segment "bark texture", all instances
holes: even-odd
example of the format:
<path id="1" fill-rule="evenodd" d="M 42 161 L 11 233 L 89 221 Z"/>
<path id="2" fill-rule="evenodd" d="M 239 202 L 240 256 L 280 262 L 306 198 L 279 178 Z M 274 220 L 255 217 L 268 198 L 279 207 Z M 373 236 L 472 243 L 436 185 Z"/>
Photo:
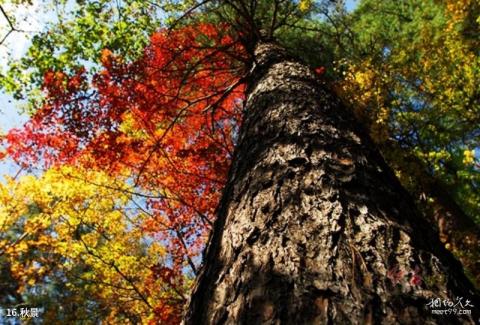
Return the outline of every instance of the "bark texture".
<path id="1" fill-rule="evenodd" d="M 479 297 L 463 274 L 461 266 L 443 247 L 431 229 L 416 212 L 413 202 L 397 180 L 369 139 L 331 94 L 323 88 L 310 69 L 287 55 L 281 48 L 272 43 L 260 43 L 255 50 L 255 65 L 249 86 L 244 123 L 227 185 L 218 212 L 218 217 L 206 251 L 203 268 L 196 284 L 185 320 L 186 324 L 434 324 L 474 323 L 478 318 Z M 457 296 L 471 300 L 472 314 L 461 317 L 433 315 L 426 305 L 432 298 L 448 298 L 454 301 Z"/>

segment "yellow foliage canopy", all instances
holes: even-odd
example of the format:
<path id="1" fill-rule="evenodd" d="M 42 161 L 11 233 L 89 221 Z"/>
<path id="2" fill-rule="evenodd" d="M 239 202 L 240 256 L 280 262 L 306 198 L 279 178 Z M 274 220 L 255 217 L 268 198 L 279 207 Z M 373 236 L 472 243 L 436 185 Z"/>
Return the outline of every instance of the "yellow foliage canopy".
<path id="1" fill-rule="evenodd" d="M 115 181 L 102 172 L 79 170 L 72 166 L 48 170 L 40 177 L 29 175 L 18 180 L 8 179 L 4 184 L 0 183 L 0 246 L 1 262 L 9 266 L 12 276 L 18 283 L 18 294 L 26 294 L 50 281 L 64 282 L 66 287 L 74 293 L 79 304 L 81 296 L 108 310 L 107 319 L 114 323 L 120 320 L 145 323 L 157 317 L 169 317 L 165 313 L 178 313 L 178 308 L 184 300 L 184 293 L 188 287 L 183 275 L 163 274 L 168 270 L 166 253 L 160 242 L 147 237 L 142 231 L 141 226 L 147 216 L 130 207 L 131 191 L 124 182 Z"/>

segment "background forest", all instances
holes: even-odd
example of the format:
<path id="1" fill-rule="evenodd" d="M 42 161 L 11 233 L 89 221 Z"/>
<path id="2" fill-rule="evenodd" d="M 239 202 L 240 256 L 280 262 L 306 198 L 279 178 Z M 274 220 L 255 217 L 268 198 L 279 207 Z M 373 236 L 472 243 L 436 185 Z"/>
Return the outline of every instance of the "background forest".
<path id="1" fill-rule="evenodd" d="M 41 308 L 39 322 L 58 324 L 90 323 L 179 324 L 202 260 L 201 256 L 215 216 L 241 126 L 247 70 L 245 64 L 248 50 L 241 45 L 242 32 L 225 22 L 231 13 L 219 1 L 63 0 L 40 3 L 50 18 L 39 32 L 32 34 L 28 50 L 21 59 L 12 58 L 0 69 L 0 88 L 23 104 L 19 109 L 29 117 L 23 126 L 4 129 L 0 135 L 0 160 L 18 172 L 5 175 L 0 183 L 0 308 L 29 306 Z M 409 191 L 422 213 L 438 233 L 443 244 L 460 260 L 470 281 L 480 287 L 480 86 L 480 4 L 479 0 L 361 0 L 347 9 L 343 1 L 271 1 L 287 2 L 284 22 L 272 22 L 275 37 L 287 50 L 310 65 L 321 80 L 363 124 L 404 187 Z M 0 0 L 1 15 L 5 21 L 0 30 L 1 46 L 8 47 L 8 41 L 27 31 L 19 28 L 18 8 L 29 8 L 30 2 Z"/>

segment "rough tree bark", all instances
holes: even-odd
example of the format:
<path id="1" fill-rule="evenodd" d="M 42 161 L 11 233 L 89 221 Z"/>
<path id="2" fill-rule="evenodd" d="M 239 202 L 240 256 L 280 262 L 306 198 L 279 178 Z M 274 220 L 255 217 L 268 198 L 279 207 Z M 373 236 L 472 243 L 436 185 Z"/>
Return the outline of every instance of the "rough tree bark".
<path id="1" fill-rule="evenodd" d="M 205 253 L 204 266 L 197 280 L 185 320 L 186 324 L 365 324 L 382 323 L 386 324 L 473 323 L 479 316 L 476 307 L 480 305 L 479 296 L 463 274 L 460 264 L 444 249 L 439 240 L 415 210 L 413 202 L 367 137 L 332 95 L 321 85 L 309 68 L 289 56 L 278 46 L 272 43 L 259 43 L 255 49 L 255 64 L 249 86 L 244 121 L 229 178 L 218 212 L 218 218 Z M 448 298 L 455 302 L 456 296 L 471 300 L 472 316 L 434 316 L 426 306 L 431 298 Z"/>

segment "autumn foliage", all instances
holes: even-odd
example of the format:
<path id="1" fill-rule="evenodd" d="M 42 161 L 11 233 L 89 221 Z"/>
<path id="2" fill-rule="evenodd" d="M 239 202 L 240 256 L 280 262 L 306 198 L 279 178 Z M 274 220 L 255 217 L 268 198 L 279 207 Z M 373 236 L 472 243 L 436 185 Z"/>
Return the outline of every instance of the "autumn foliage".
<path id="1" fill-rule="evenodd" d="M 86 322 L 178 324 L 193 280 L 201 263 L 201 253 L 214 220 L 241 123 L 245 85 L 251 59 L 240 44 L 253 31 L 241 26 L 236 16 L 224 20 L 232 23 L 191 23 L 210 18 L 191 12 L 172 29 L 157 30 L 163 19 L 153 19 L 156 9 L 183 13 L 189 1 L 167 1 L 171 9 L 138 0 L 120 3 L 125 14 L 116 16 L 108 0 L 92 1 L 81 2 L 67 29 L 61 23 L 33 40 L 30 52 L 1 76 L 0 87 L 16 94 L 24 87 L 33 106 L 31 118 L 25 125 L 0 136 L 0 161 L 11 159 L 30 175 L 0 181 L 0 288 L 0 306 L 25 301 L 45 306 L 44 322 L 75 323 L 88 315 Z M 326 22 L 318 19 L 323 7 L 310 0 L 302 1 L 261 1 L 251 27 L 278 25 L 273 36 L 288 49 L 312 65 L 319 79 L 332 83 L 339 96 L 363 124 L 402 183 L 416 199 L 423 213 L 442 220 L 439 200 L 426 185 L 430 178 L 443 185 L 455 203 L 478 224 L 480 207 L 478 142 L 480 61 L 478 53 L 478 0 L 403 1 L 401 14 L 397 1 L 361 0 L 354 13 L 329 17 Z M 454 242 L 439 231 L 445 246 L 459 257 L 473 279 L 480 283 L 478 239 L 454 229 Z M 270 5 L 286 4 L 285 21 L 276 20 L 267 14 Z M 404 275 L 403 270 L 391 269 L 387 275 L 394 283 Z"/>
<path id="2" fill-rule="evenodd" d="M 22 128 L 11 130 L 5 138 L 8 155 L 25 167 L 42 164 L 46 168 L 58 169 L 62 166 L 74 166 L 105 173 L 113 180 L 123 180 L 128 186 L 97 184 L 129 196 L 125 204 L 142 216 L 136 224 L 144 235 L 165 246 L 165 262 L 150 265 L 141 285 L 145 292 L 145 299 L 157 296 L 160 290 L 155 284 L 160 281 L 168 288 L 181 292 L 185 290 L 183 275 L 186 269 L 195 275 L 199 262 L 199 255 L 214 217 L 214 213 L 227 173 L 240 120 L 243 87 L 241 78 L 243 50 L 229 34 L 227 25 L 218 27 L 210 24 L 199 24 L 170 32 L 163 30 L 154 34 L 141 59 L 132 63 L 126 63 L 107 48 L 101 52 L 101 70 L 89 81 L 83 68 L 70 75 L 60 71 L 48 71 L 44 77 L 43 90 L 46 96 L 44 104 Z M 168 295 L 149 305 L 158 319 L 165 323 L 178 323 L 183 301 Z M 91 221 L 99 226 L 102 221 L 100 216 L 98 221 Z M 84 177 L 68 175 L 64 177 Z"/>

